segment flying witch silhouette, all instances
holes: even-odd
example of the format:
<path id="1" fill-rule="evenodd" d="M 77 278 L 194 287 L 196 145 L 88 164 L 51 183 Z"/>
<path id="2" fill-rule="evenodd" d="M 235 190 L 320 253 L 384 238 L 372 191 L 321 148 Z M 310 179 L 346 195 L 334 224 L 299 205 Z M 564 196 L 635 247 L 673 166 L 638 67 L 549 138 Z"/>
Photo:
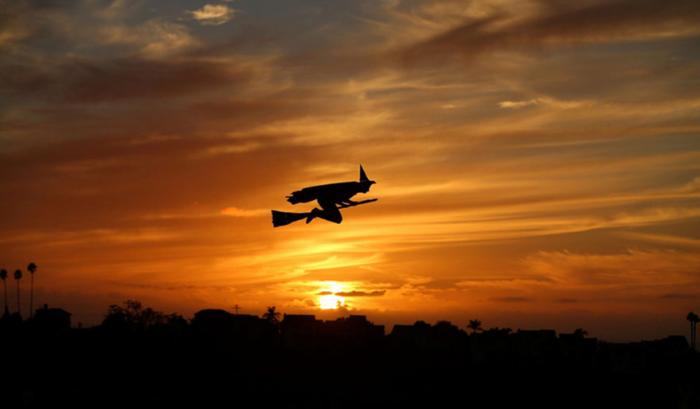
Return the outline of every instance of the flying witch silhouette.
<path id="1" fill-rule="evenodd" d="M 321 209 L 315 207 L 309 212 L 297 213 L 272 210 L 272 217 L 273 227 L 280 227 L 305 218 L 307 224 L 316 218 L 320 218 L 335 223 L 341 223 L 343 219 L 340 209 L 373 202 L 379 200 L 375 198 L 356 202 L 350 199 L 358 193 L 367 193 L 372 185 L 376 182 L 368 178 L 362 166 L 360 166 L 360 172 L 359 181 L 352 181 L 320 185 L 303 188 L 286 197 L 288 202 L 292 204 L 305 203 L 316 200 Z"/>

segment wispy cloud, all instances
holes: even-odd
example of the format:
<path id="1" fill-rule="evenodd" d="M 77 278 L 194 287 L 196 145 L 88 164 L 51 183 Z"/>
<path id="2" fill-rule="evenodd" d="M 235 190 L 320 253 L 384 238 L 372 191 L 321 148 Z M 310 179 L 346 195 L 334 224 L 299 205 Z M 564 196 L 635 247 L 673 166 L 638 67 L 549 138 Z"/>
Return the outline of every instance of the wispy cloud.
<path id="1" fill-rule="evenodd" d="M 489 51 L 567 43 L 593 43 L 687 36 L 697 34 L 700 11 L 695 2 L 687 0 L 675 0 L 672 6 L 651 1 L 626 0 L 615 2 L 596 2 L 584 5 L 573 5 L 558 7 L 542 7 L 540 13 L 532 13 L 524 18 L 515 18 L 503 9 L 496 9 L 489 14 L 468 18 L 465 23 L 408 48 L 405 56 L 410 59 L 428 62 L 436 57 L 454 58 L 473 61 L 476 55 Z"/>
<path id="2" fill-rule="evenodd" d="M 206 4 L 201 8 L 190 12 L 193 18 L 201 24 L 206 25 L 218 25 L 225 24 L 233 18 L 235 14 L 235 10 L 227 5 L 223 4 Z"/>
<path id="3" fill-rule="evenodd" d="M 327 291 L 322 291 L 317 294 L 320 295 L 334 295 L 344 297 L 378 297 L 383 296 L 386 292 L 385 290 L 367 291 L 355 290 L 350 291 L 341 291 L 337 292 Z"/>
<path id="4" fill-rule="evenodd" d="M 661 285 L 700 285 L 700 281 L 697 276 L 697 272 L 700 267 L 700 256 L 694 253 L 656 250 L 651 251 L 635 250 L 629 250 L 623 253 L 608 254 L 561 252 L 540 252 L 534 255 L 526 257 L 523 261 L 531 271 L 549 277 L 562 285 L 586 285 L 603 286 L 608 285 L 631 286 L 644 285 L 648 286 Z"/>
<path id="5" fill-rule="evenodd" d="M 198 44 L 196 39 L 190 33 L 186 26 L 159 19 L 152 19 L 138 26 L 130 26 L 114 24 L 100 28 L 98 34 L 103 43 L 108 44 L 123 44 L 137 46 L 143 56 L 160 58 L 189 49 Z"/>
<path id="6" fill-rule="evenodd" d="M 510 101 L 508 100 L 499 102 L 499 107 L 503 108 L 512 109 L 516 109 L 523 108 L 529 106 L 538 105 L 539 101 L 536 99 L 530 99 L 532 100 L 514 101 Z"/>
<path id="7" fill-rule="evenodd" d="M 530 298 L 521 296 L 505 296 L 501 297 L 495 297 L 491 299 L 498 302 L 511 303 L 521 303 L 530 302 L 534 301 Z"/>
<path id="8" fill-rule="evenodd" d="M 564 101 L 549 97 L 539 97 L 534 99 L 524 100 L 507 100 L 499 102 L 498 105 L 500 108 L 511 109 L 518 109 L 527 107 L 540 105 L 560 109 L 568 109 L 579 108 L 588 105 L 594 105 L 590 102 L 584 101 Z"/>
<path id="9" fill-rule="evenodd" d="M 635 232 L 623 232 L 618 232 L 618 236 L 638 240 L 644 242 L 648 242 L 674 247 L 681 247 L 700 248 L 700 239 L 696 238 L 669 234 Z"/>
<path id="10" fill-rule="evenodd" d="M 264 215 L 269 215 L 270 211 L 267 209 L 244 209 L 236 207 L 226 207 L 220 211 L 220 214 L 227 216 L 236 217 L 258 217 Z"/>

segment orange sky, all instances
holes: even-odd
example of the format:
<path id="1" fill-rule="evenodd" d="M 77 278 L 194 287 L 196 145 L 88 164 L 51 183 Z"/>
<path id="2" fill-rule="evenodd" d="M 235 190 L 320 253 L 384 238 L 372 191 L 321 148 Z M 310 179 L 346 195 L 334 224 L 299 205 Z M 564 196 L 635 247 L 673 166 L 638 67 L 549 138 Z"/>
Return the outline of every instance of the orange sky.
<path id="1" fill-rule="evenodd" d="M 241 312 L 259 314 L 270 304 L 285 312 L 310 312 L 330 319 L 344 311 L 319 309 L 327 292 L 342 296 L 346 309 L 385 324 L 448 319 L 463 327 L 469 319 L 480 318 L 486 327 L 587 329 L 591 335 L 613 340 L 651 338 L 686 332 L 685 313 L 700 309 L 700 7 L 696 1 L 403 1 L 224 1 L 219 3 L 80 0 L 74 2 L 0 1 L 0 265 L 11 271 L 36 261 L 36 303 L 62 306 L 74 313 L 74 322 L 98 323 L 109 305 L 133 297 L 157 309 L 191 314 L 199 308 L 241 306 Z M 291 191 L 316 183 L 356 180 L 360 162 L 377 183 L 367 197 L 379 197 L 379 202 L 345 210 L 341 226 L 320 221 L 272 229 L 269 209 L 303 211 L 283 200 Z M 14 280 L 9 280 L 10 304 L 14 305 Z"/>

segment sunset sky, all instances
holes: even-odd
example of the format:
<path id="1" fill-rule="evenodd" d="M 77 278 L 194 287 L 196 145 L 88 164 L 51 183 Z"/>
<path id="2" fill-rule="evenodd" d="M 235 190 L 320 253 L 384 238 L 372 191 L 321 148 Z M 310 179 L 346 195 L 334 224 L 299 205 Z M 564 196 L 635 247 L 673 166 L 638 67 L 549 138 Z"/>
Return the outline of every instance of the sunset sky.
<path id="1" fill-rule="evenodd" d="M 210 3 L 196 1 L 0 0 L 0 266 L 10 271 L 37 262 L 35 305 L 60 306 L 73 313 L 73 323 L 98 324 L 109 305 L 135 298 L 159 310 L 187 315 L 207 306 L 259 315 L 270 304 L 287 313 L 312 313 L 327 319 L 354 312 L 382 324 L 448 319 L 463 328 L 469 319 L 480 318 L 485 327 L 587 329 L 590 335 L 610 340 L 629 340 L 687 333 L 686 313 L 700 310 L 700 3 L 696 1 L 346 0 L 285 1 L 241 0 Z M 313 204 L 292 206 L 284 200 L 290 192 L 313 184 L 357 180 L 360 163 L 377 183 L 364 198 L 378 197 L 378 202 L 344 210 L 340 226 L 320 220 L 272 229 L 270 210 L 307 211 Z M 328 296 L 344 300 L 346 311 L 328 310 Z M 28 315 L 28 279 L 22 281 L 24 315 Z M 8 278 L 9 303 L 15 309 L 15 281 Z"/>

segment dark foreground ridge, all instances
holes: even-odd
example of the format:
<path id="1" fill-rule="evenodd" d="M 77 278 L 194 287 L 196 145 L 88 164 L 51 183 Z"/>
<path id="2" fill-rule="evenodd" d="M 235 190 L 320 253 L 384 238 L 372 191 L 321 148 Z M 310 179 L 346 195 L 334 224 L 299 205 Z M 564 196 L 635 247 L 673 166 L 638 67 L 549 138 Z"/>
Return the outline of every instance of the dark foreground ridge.
<path id="1" fill-rule="evenodd" d="M 1 390 L 2 407 L 181 407 L 276 408 L 531 407 L 584 408 L 700 408 L 700 358 L 683 336 L 672 336 L 660 340 L 629 343 L 610 343 L 587 337 L 585 331 L 561 335 L 552 330 L 518 331 L 497 328 L 481 331 L 478 320 L 470 322 L 471 334 L 444 320 L 433 325 L 420 321 L 412 325 L 395 325 L 389 334 L 358 314 L 332 321 L 319 321 L 312 315 L 284 315 L 281 320 L 273 306 L 261 317 L 211 309 L 198 311 L 190 321 L 176 314 L 165 315 L 131 300 L 123 306 L 111 306 L 102 325 L 89 328 L 71 328 L 70 314 L 59 308 L 39 308 L 31 320 L 24 321 L 17 315 L 7 315 L 0 320 Z"/>

